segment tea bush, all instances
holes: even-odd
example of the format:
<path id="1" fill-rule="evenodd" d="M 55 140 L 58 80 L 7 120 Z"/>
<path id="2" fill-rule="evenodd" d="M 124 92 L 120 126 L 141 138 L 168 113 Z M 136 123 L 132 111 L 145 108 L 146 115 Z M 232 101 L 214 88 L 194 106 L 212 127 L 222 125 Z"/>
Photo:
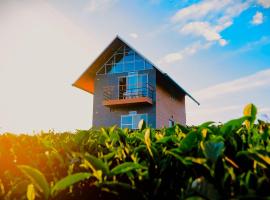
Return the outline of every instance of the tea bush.
<path id="1" fill-rule="evenodd" d="M 259 120 L 255 123 L 257 111 L 255 105 L 249 104 L 244 108 L 244 116 L 230 121 L 224 124 L 217 124 L 213 122 L 207 122 L 197 126 L 187 127 L 178 124 L 171 128 L 153 129 L 146 127 L 145 123 L 141 120 L 138 130 L 119 129 L 115 126 L 98 130 L 79 130 L 75 133 L 41 133 L 33 136 L 25 135 L 4 134 L 0 136 L 0 199 L 26 199 L 31 200 L 40 199 L 135 199 L 235 199 L 270 198 L 270 124 Z"/>

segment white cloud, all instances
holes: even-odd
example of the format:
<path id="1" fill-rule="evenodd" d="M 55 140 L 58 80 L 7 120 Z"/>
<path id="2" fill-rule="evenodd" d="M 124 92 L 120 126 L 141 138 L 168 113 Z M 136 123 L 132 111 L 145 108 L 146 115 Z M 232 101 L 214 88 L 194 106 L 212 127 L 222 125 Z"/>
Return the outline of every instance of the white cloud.
<path id="1" fill-rule="evenodd" d="M 216 121 L 225 122 L 233 118 L 241 117 L 243 115 L 242 112 L 245 105 L 252 102 L 257 106 L 258 110 L 258 116 L 263 115 L 270 115 L 270 111 L 269 102 L 263 100 L 269 98 L 270 90 L 270 69 L 266 69 L 268 70 L 263 70 L 253 75 L 246 76 L 241 78 L 220 84 L 209 87 L 193 93 L 194 97 L 202 104 L 198 106 L 193 103 L 195 102 L 187 101 L 187 118 L 188 124 L 199 124 L 205 121 L 213 120 Z"/>
<path id="2" fill-rule="evenodd" d="M 265 8 L 270 8 L 270 0 L 258 0 L 258 3 L 264 7 Z"/>
<path id="3" fill-rule="evenodd" d="M 103 11 L 108 9 L 115 4 L 118 0 L 90 0 L 87 4 L 85 8 L 85 10 L 89 11 L 90 12 L 96 12 Z"/>
<path id="4" fill-rule="evenodd" d="M 170 53 L 166 55 L 157 62 L 160 64 L 167 64 L 176 62 L 181 60 L 185 57 L 190 56 L 194 54 L 198 51 L 200 50 L 209 48 L 212 44 L 211 42 L 205 43 L 200 42 L 196 42 L 191 45 L 178 52 Z"/>
<path id="5" fill-rule="evenodd" d="M 250 42 L 246 44 L 239 49 L 235 50 L 237 51 L 232 51 L 228 54 L 232 55 L 236 54 L 243 53 L 253 50 L 259 47 L 260 46 L 261 46 L 265 45 L 270 44 L 270 37 L 264 36 L 262 36 L 259 40 Z"/>
<path id="6" fill-rule="evenodd" d="M 270 88 L 270 69 L 262 71 L 256 73 L 256 74 L 228 82 L 223 83 L 213 86 L 207 88 L 202 90 L 195 93 L 195 96 L 199 97 L 199 100 L 203 100 L 217 98 L 228 94 L 233 93 L 241 92 L 254 89 L 260 87 L 266 87 Z"/>
<path id="7" fill-rule="evenodd" d="M 171 19 L 172 23 L 181 28 L 180 29 L 180 33 L 187 35 L 192 35 L 205 38 L 206 41 L 215 41 L 221 45 L 221 46 L 225 46 L 228 42 L 221 36 L 221 32 L 233 24 L 233 19 L 239 15 L 251 5 L 251 1 L 231 0 L 204 0 L 197 3 L 193 4 L 187 7 L 180 9 Z"/>
<path id="8" fill-rule="evenodd" d="M 258 25 L 263 23 L 263 14 L 260 12 L 256 12 L 256 13 L 253 17 L 251 23 L 255 25 Z"/>
<path id="9" fill-rule="evenodd" d="M 229 43 L 224 39 L 220 39 L 219 42 L 219 43 L 221 46 L 225 46 Z"/>
<path id="10" fill-rule="evenodd" d="M 134 39 L 136 39 L 140 36 L 136 33 L 131 33 L 128 35 Z"/>
<path id="11" fill-rule="evenodd" d="M 230 1 L 224 0 L 205 0 L 198 3 L 193 4 L 189 6 L 179 10 L 175 15 L 171 18 L 173 22 L 180 22 L 194 20 L 199 20 L 208 16 L 210 12 L 211 13 L 217 13 L 223 10 L 226 6 L 230 4 Z"/>
<path id="12" fill-rule="evenodd" d="M 223 46 L 227 44 L 226 40 L 222 39 L 220 34 L 218 28 L 213 26 L 208 22 L 191 22 L 183 26 L 183 28 L 181 28 L 180 32 L 186 35 L 190 35 L 201 36 L 206 40 L 209 41 L 217 41 Z"/>

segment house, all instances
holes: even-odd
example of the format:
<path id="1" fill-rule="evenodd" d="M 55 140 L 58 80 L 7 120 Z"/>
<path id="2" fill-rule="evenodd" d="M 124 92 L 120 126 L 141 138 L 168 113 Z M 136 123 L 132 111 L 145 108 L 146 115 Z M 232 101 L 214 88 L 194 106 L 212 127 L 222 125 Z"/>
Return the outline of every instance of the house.
<path id="1" fill-rule="evenodd" d="M 93 127 L 111 126 L 116 124 L 120 127 L 125 128 L 136 129 L 139 121 L 143 118 L 148 125 L 154 128 L 159 128 L 165 126 L 171 126 L 175 123 L 186 124 L 185 97 L 186 95 L 199 105 L 197 101 L 165 73 L 164 73 L 146 58 L 122 39 L 118 35 L 95 60 L 73 85 L 89 93 L 94 95 L 93 112 Z"/>

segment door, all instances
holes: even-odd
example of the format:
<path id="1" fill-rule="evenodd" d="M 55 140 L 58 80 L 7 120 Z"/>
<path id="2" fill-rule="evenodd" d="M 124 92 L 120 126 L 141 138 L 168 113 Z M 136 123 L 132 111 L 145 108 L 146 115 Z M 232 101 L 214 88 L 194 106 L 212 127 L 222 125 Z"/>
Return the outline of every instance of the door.
<path id="1" fill-rule="evenodd" d="M 127 86 L 127 91 L 126 96 L 130 98 L 134 98 L 134 97 L 138 96 L 138 73 L 131 72 L 133 73 L 129 73 L 127 83 L 128 81 Z"/>
<path id="2" fill-rule="evenodd" d="M 118 89 L 118 95 L 119 99 L 124 99 L 125 97 L 127 86 L 127 77 L 121 77 L 119 78 Z"/>

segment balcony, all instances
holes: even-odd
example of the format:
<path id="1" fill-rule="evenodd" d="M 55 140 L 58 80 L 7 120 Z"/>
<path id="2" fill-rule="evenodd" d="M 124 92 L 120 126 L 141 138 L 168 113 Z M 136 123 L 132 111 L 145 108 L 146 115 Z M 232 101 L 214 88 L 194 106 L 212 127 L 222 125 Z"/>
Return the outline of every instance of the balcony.
<path id="1" fill-rule="evenodd" d="M 132 105 L 141 104 L 152 105 L 153 101 L 153 95 L 154 91 L 152 86 L 149 84 L 144 85 L 146 86 L 138 87 L 129 86 L 125 85 L 109 86 L 104 87 L 104 91 L 103 94 L 104 96 L 103 105 L 108 107 L 119 106 Z"/>

